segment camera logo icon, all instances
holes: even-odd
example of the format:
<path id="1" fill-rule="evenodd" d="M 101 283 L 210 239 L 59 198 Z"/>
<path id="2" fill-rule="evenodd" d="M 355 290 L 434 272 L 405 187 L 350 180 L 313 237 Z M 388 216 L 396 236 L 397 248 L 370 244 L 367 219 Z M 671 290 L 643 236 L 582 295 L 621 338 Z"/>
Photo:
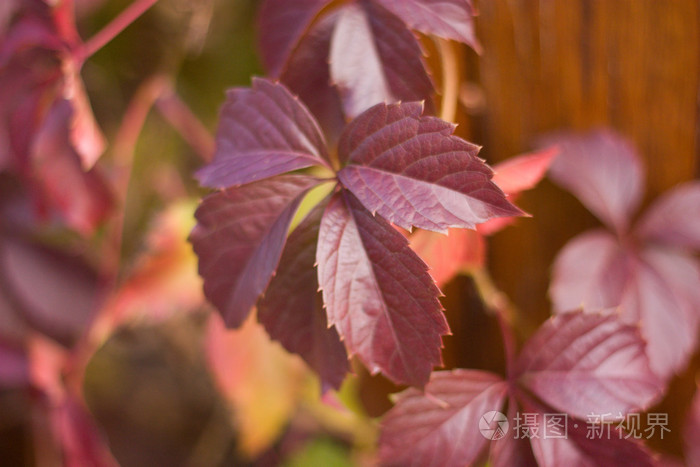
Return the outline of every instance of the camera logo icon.
<path id="1" fill-rule="evenodd" d="M 509 427 L 509 423 L 505 414 L 497 411 L 490 411 L 484 414 L 483 414 L 479 421 L 479 429 L 481 433 L 486 439 L 493 440 L 499 440 L 505 437 Z"/>

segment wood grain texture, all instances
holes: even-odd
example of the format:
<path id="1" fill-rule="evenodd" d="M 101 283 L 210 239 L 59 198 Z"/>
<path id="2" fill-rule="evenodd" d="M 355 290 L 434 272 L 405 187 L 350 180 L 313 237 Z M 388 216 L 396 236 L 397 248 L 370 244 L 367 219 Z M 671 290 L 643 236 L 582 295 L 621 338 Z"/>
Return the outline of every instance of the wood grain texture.
<path id="1" fill-rule="evenodd" d="M 484 146 L 481 155 L 494 164 L 531 148 L 540 134 L 557 129 L 584 129 L 605 125 L 617 130 L 635 144 L 647 167 L 647 188 L 644 206 L 672 186 L 700 175 L 698 136 L 698 92 L 700 88 L 700 3 L 695 0 L 673 0 L 662 2 L 651 0 L 477 0 L 477 35 L 484 48 L 481 57 L 465 49 L 466 76 L 483 94 L 484 105 L 458 115 L 459 135 Z M 550 305 L 547 296 L 552 261 L 563 245 L 577 234 L 599 224 L 573 197 L 546 181 L 518 200 L 519 207 L 534 215 L 497 235 L 490 241 L 490 267 L 497 283 L 519 307 L 527 324 L 523 334 L 530 334 L 549 315 Z M 684 395 L 675 401 L 667 400 L 651 411 L 679 414 L 675 422 L 680 424 L 698 362 L 697 357 L 694 364 L 671 386 L 674 393 Z M 665 452 L 681 453 L 682 426 L 677 425 L 669 438 L 656 447 Z M 460 336 L 456 325 L 454 340 L 469 339 L 469 334 Z M 446 355 L 446 362 L 461 361 L 460 357 Z M 452 314 L 451 303 L 446 305 L 448 317 Z"/>

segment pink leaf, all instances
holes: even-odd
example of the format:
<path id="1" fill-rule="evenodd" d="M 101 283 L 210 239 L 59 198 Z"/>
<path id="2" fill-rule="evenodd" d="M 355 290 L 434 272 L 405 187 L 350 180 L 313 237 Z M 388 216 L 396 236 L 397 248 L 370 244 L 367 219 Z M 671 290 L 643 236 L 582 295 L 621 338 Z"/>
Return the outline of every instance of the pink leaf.
<path id="1" fill-rule="evenodd" d="M 506 383 L 497 376 L 486 372 L 474 370 L 453 370 L 433 373 L 424 393 L 413 388 L 398 394 L 396 406 L 388 412 L 383 421 L 380 442 L 380 456 L 385 465 L 418 466 L 432 465 L 439 466 L 456 466 L 472 465 L 489 440 L 480 432 L 481 417 L 491 411 L 501 411 L 507 389 Z"/>
<path id="2" fill-rule="evenodd" d="M 350 192 L 342 191 L 332 198 L 322 218 L 317 253 L 318 275 L 330 324 L 335 325 L 350 352 L 358 355 L 373 373 L 381 371 L 392 380 L 419 386 L 425 384 L 434 365 L 440 364 L 441 336 L 449 332 L 438 298 L 440 292 L 428 274 L 426 265 L 410 249 L 405 238 L 381 218 L 372 216 Z"/>
<path id="3" fill-rule="evenodd" d="M 339 88 L 346 116 L 353 118 L 372 106 L 380 102 L 390 103 L 399 100 L 430 100 L 433 88 L 421 58 L 421 51 L 413 35 L 401 21 L 382 7 L 369 1 L 359 1 L 348 4 L 341 9 L 333 34 L 330 50 L 330 69 L 331 81 Z"/>
<path id="4" fill-rule="evenodd" d="M 0 241 L 0 287 L 4 290 L 6 299 L 29 325 L 64 344 L 70 345 L 84 333 L 100 304 L 99 281 L 95 271 L 78 258 L 57 250 L 51 249 L 17 239 L 6 237 Z"/>
<path id="5" fill-rule="evenodd" d="M 589 413 L 601 414 L 605 413 L 622 414 L 647 408 L 663 390 L 662 383 L 651 370 L 645 352 L 645 345 L 638 328 L 625 324 L 616 313 L 595 313 L 571 312 L 557 315 L 546 322 L 527 343 L 518 359 L 517 372 L 520 383 L 539 398 L 556 409 L 584 420 Z"/>
<path id="6" fill-rule="evenodd" d="M 531 440 L 532 448 L 539 465 L 548 466 L 564 465 L 582 467 L 617 467 L 621 465 L 648 466 L 658 465 L 650 451 L 645 448 L 641 442 L 631 439 L 626 439 L 624 434 L 616 424 L 610 427 L 610 435 L 599 438 L 590 437 L 589 426 L 585 421 L 567 420 L 566 436 L 562 438 L 546 438 L 542 435 L 545 429 L 544 421 L 545 415 L 556 413 L 552 409 L 535 402 L 527 398 L 522 400 L 524 409 L 527 413 L 535 415 L 535 423 L 532 428 L 538 432 L 539 436 L 532 436 Z"/>
<path id="7" fill-rule="evenodd" d="M 492 181 L 505 193 L 509 195 L 513 195 L 534 188 L 541 180 L 544 176 L 559 152 L 558 147 L 551 147 L 539 151 L 516 156 L 499 163 L 493 166 L 494 174 Z"/>
<path id="8" fill-rule="evenodd" d="M 256 77 L 252 89 L 240 88 L 230 90 L 222 111 L 217 137 L 217 148 L 213 162 L 200 170 L 197 175 L 202 185 L 217 188 L 237 186 L 314 165 L 326 165 L 327 154 L 326 145 L 317 123 L 306 108 L 280 84 Z"/>
<path id="9" fill-rule="evenodd" d="M 553 276 L 549 292 L 555 312 L 565 312 L 580 308 L 591 310 L 615 307 L 621 303 L 622 297 L 628 278 L 627 254 L 619 245 L 615 237 L 603 230 L 593 230 L 580 235 L 573 239 L 559 252 L 554 263 Z"/>
<path id="10" fill-rule="evenodd" d="M 303 195 L 316 183 L 317 179 L 304 176 L 285 175 L 216 193 L 205 198 L 195 213 L 198 223 L 190 235 L 190 239 L 199 258 L 199 273 L 204 278 L 204 294 L 219 310 L 228 326 L 237 327 L 242 323 L 269 281 L 277 266 L 291 221 Z"/>
<path id="11" fill-rule="evenodd" d="M 537 463 L 535 459 L 528 439 L 517 433 L 517 428 L 513 425 L 511 429 L 502 439 L 496 440 L 491 444 L 489 462 L 494 467 L 537 467 Z M 510 394 L 508 405 L 508 413 L 507 417 L 510 423 L 514 423 L 516 418 L 520 416 L 516 399 Z"/>
<path id="12" fill-rule="evenodd" d="M 259 16 L 259 41 L 261 56 L 270 76 L 279 76 L 293 50 L 308 28 L 314 17 L 332 0 L 265 0 L 260 7 Z"/>
<path id="13" fill-rule="evenodd" d="M 349 368 L 346 351 L 338 336 L 336 329 L 327 325 L 327 320 L 320 293 L 315 265 L 320 222 L 326 203 L 320 203 L 309 214 L 289 236 L 277 270 L 258 306 L 258 318 L 272 338 L 280 341 L 287 350 L 298 354 L 319 374 L 324 387 L 339 388 Z"/>
<path id="14" fill-rule="evenodd" d="M 635 229 L 638 236 L 648 241 L 662 243 L 671 246 L 677 246 L 696 250 L 700 250 L 700 182 L 689 182 L 671 190 L 658 199 L 647 211 Z"/>
<path id="15" fill-rule="evenodd" d="M 377 104 L 347 125 L 339 143 L 339 156 L 350 163 L 337 174 L 339 179 L 372 213 L 377 212 L 389 221 L 410 230 L 411 226 L 442 232 L 451 227 L 470 228 L 494 217 L 521 215 L 521 211 L 507 201 L 502 191 L 491 181 L 492 171 L 477 155 L 479 147 L 452 135 L 455 126 L 434 117 L 422 117 L 422 104 L 413 102 L 404 104 Z"/>
<path id="16" fill-rule="evenodd" d="M 621 306 L 623 320 L 630 324 L 641 324 L 642 333 L 648 342 L 647 352 L 653 369 L 660 377 L 666 378 L 684 367 L 696 344 L 698 325 L 700 318 L 700 271 L 696 260 L 669 248 L 639 248 L 635 251 L 621 246 L 611 235 L 601 231 L 592 231 L 575 238 L 560 252 L 555 262 L 554 275 L 549 291 L 556 311 L 563 312 L 582 306 L 587 311 L 602 308 Z"/>
<path id="17" fill-rule="evenodd" d="M 630 323 L 640 323 L 642 332 L 648 343 L 647 349 L 652 369 L 662 378 L 668 378 L 685 367 L 697 344 L 698 326 L 700 319 L 700 267 L 696 259 L 689 257 L 670 249 L 647 248 L 635 260 L 630 279 L 621 303 L 623 317 Z"/>
<path id="18" fill-rule="evenodd" d="M 609 226 L 619 232 L 624 232 L 628 227 L 631 216 L 641 201 L 644 187 L 644 171 L 635 149 L 625 140 L 616 134 L 606 130 L 600 130 L 580 136 L 573 134 L 561 134 L 550 137 L 545 141 L 558 145 L 560 154 L 553 163 L 550 172 L 552 179 L 576 196 L 587 208 Z"/>
<path id="19" fill-rule="evenodd" d="M 468 44 L 476 50 L 480 52 L 480 47 L 475 35 L 473 20 L 475 13 L 471 0 L 375 0 L 380 4 L 391 11 L 405 22 L 411 29 Z"/>

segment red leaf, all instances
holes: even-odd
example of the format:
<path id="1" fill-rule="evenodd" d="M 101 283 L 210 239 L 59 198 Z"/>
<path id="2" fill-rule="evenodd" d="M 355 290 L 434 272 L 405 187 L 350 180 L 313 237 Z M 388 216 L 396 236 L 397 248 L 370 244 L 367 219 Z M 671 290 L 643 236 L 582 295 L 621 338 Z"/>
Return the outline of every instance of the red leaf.
<path id="1" fill-rule="evenodd" d="M 242 323 L 268 283 L 278 264 L 290 223 L 303 196 L 318 180 L 312 177 L 288 175 L 281 176 L 213 194 L 205 198 L 195 213 L 198 223 L 190 235 L 190 240 L 199 258 L 199 273 L 204 278 L 204 294 L 219 310 L 228 326 L 237 327 Z"/>
<path id="2" fill-rule="evenodd" d="M 610 308 L 620 305 L 628 277 L 628 261 L 626 252 L 621 248 L 614 236 L 603 230 L 593 230 L 580 235 L 571 240 L 559 253 L 554 263 L 552 280 L 549 291 L 555 312 L 565 312 L 580 308 L 591 310 Z"/>
<path id="3" fill-rule="evenodd" d="M 441 336 L 449 332 L 438 298 L 440 293 L 427 272 L 427 267 L 408 246 L 407 240 L 384 220 L 372 216 L 350 192 L 343 191 L 332 198 L 322 218 L 317 252 L 318 274 L 330 325 L 335 325 L 350 352 L 358 355 L 373 373 L 381 371 L 392 380 L 418 386 L 425 384 L 434 365 L 440 364 Z"/>
<path id="4" fill-rule="evenodd" d="M 302 39 L 290 58 L 280 79 L 285 85 L 303 101 L 314 116 L 323 130 L 329 144 L 334 146 L 346 122 L 337 88 L 331 84 L 328 60 L 330 49 L 331 36 L 335 27 L 337 16 L 337 11 L 323 17 L 315 23 Z"/>
<path id="5" fill-rule="evenodd" d="M 199 171 L 197 175 L 202 185 L 217 188 L 237 186 L 314 165 L 327 165 L 324 159 L 328 158 L 325 141 L 316 122 L 307 109 L 281 85 L 265 79 L 255 78 L 252 89 L 240 88 L 230 90 L 222 111 L 217 138 L 217 147 L 214 161 Z"/>
<path id="6" fill-rule="evenodd" d="M 662 243 L 671 246 L 677 246 L 696 250 L 700 249 L 700 182 L 689 182 L 673 189 L 666 193 L 649 208 L 637 226 L 636 231 L 638 236 L 648 241 Z"/>
<path id="7" fill-rule="evenodd" d="M 272 338 L 278 340 L 289 351 L 298 354 L 320 375 L 323 387 L 332 387 L 339 388 L 349 368 L 346 351 L 338 336 L 336 329 L 327 325 L 327 320 L 320 293 L 315 265 L 320 222 L 326 203 L 318 204 L 290 235 L 288 239 L 276 272 L 258 306 L 258 318 Z"/>
<path id="8" fill-rule="evenodd" d="M 537 463 L 534 457 L 530 443 L 528 439 L 519 435 L 515 432 L 516 428 L 513 425 L 512 432 L 507 433 L 502 439 L 496 440 L 491 444 L 489 461 L 491 466 L 496 467 L 537 467 Z M 508 405 L 508 419 L 512 424 L 519 415 L 518 410 L 518 405 L 514 397 L 510 395 Z"/>
<path id="9" fill-rule="evenodd" d="M 559 152 L 558 147 L 551 147 L 539 151 L 520 155 L 513 157 L 493 166 L 494 174 L 492 181 L 505 193 L 509 195 L 514 195 L 526 190 L 534 188 L 541 180 L 544 176 Z"/>
<path id="10" fill-rule="evenodd" d="M 421 59 L 421 51 L 413 35 L 398 18 L 380 6 L 369 1 L 362 0 L 348 4 L 341 9 L 332 37 L 329 60 L 331 80 L 339 88 L 346 116 L 353 118 L 379 102 L 391 103 L 400 100 L 416 101 L 423 100 L 430 101 L 433 90 L 432 84 Z"/>
<path id="11" fill-rule="evenodd" d="M 265 0 L 260 7 L 259 16 L 259 41 L 261 56 L 270 76 L 279 76 L 291 53 L 308 28 L 314 17 L 332 0 Z"/>
<path id="12" fill-rule="evenodd" d="M 479 147 L 452 135 L 455 126 L 434 117 L 421 117 L 422 105 L 416 102 L 403 104 L 378 104 L 362 114 L 348 125 L 341 136 L 339 151 L 340 159 L 350 161 L 338 174 L 339 179 L 372 213 L 377 212 L 389 221 L 409 230 L 412 226 L 444 233 L 450 227 L 471 228 L 493 217 L 521 215 L 521 211 L 507 201 L 502 191 L 491 181 L 492 171 L 477 155 Z"/>
<path id="13" fill-rule="evenodd" d="M 505 395 L 509 396 L 508 415 L 513 431 L 506 431 L 504 439 L 493 440 L 490 463 L 497 467 L 534 465 L 533 452 L 540 465 L 628 465 L 650 465 L 654 459 L 641 444 L 627 439 L 617 426 L 612 426 L 610 439 L 588 439 L 588 425 L 580 419 L 588 419 L 589 414 L 626 415 L 630 409 L 647 407 L 661 391 L 661 382 L 650 370 L 643 351 L 644 343 L 637 328 L 624 324 L 616 314 L 572 312 L 550 318 L 525 346 L 514 368 L 508 368 L 508 384 L 493 374 L 472 370 L 433 373 L 424 394 L 413 388 L 399 395 L 396 405 L 386 414 L 380 439 L 380 456 L 388 464 L 409 465 L 469 465 L 477 459 L 491 431 L 484 432 L 484 416 L 491 411 L 502 411 Z M 544 414 L 567 417 L 562 439 L 544 436 Z M 538 417 L 534 426 L 517 412 L 519 403 L 527 413 Z"/>
<path id="14" fill-rule="evenodd" d="M 424 230 L 418 230 L 409 235 L 410 247 L 430 266 L 430 273 L 437 285 L 441 287 L 451 280 L 458 273 L 482 267 L 485 263 L 486 247 L 483 236 L 476 231 L 463 229 L 449 229 L 447 236 Z"/>
<path id="15" fill-rule="evenodd" d="M 475 35 L 473 20 L 475 13 L 471 0 L 375 0 L 391 11 L 405 22 L 411 29 L 468 44 L 478 52 L 480 47 Z"/>
<path id="16" fill-rule="evenodd" d="M 545 415 L 554 413 L 551 409 L 527 398 L 523 402 L 523 407 L 526 412 L 536 416 L 532 429 L 539 432 L 540 436 L 532 436 L 531 440 L 532 448 L 539 465 L 548 466 L 568 465 L 580 467 L 617 467 L 621 465 L 646 466 L 653 466 L 658 465 L 650 452 L 638 441 L 624 438 L 625 435 L 616 424 L 610 428 L 610 435 L 601 438 L 589 437 L 589 424 L 582 421 L 576 422 L 570 418 L 567 423 L 566 438 L 543 438 Z"/>
<path id="17" fill-rule="evenodd" d="M 84 333 L 100 304 L 99 283 L 97 273 L 78 258 L 65 253 L 16 239 L 6 237 L 0 240 L 0 285 L 8 301 L 28 324 L 44 334 L 53 338 L 65 345 L 70 345 Z"/>
<path id="18" fill-rule="evenodd" d="M 36 134 L 31 149 L 34 174 L 39 183 L 37 188 L 49 204 L 57 208 L 71 227 L 84 234 L 91 234 L 95 229 L 108 215 L 113 203 L 113 198 L 106 181 L 97 167 L 85 173 L 80 158 L 70 140 L 72 116 L 74 112 L 70 102 L 66 100 L 57 100 L 47 114 L 42 126 Z"/>
<path id="19" fill-rule="evenodd" d="M 41 86 L 26 86 L 15 98 L 26 101 L 29 94 L 33 94 L 45 104 L 62 99 L 69 101 L 72 110 L 68 127 L 70 145 L 80 157 L 81 165 L 85 170 L 91 169 L 104 150 L 105 144 L 104 138 L 94 118 L 80 75 L 79 65 L 74 60 L 71 47 L 76 47 L 80 40 L 76 30 L 73 18 L 72 2 L 64 1 L 50 7 L 46 2 L 34 1 L 22 5 L 20 18 L 14 23 L 3 40 L 0 51 L 0 68 L 4 68 L 4 72 L 14 73 L 21 69 L 28 82 L 42 83 Z M 22 130 L 29 137 L 36 128 L 26 128 Z M 39 121 L 44 117 L 39 112 L 32 117 Z M 19 156 L 26 157 L 26 153 Z"/>
<path id="20" fill-rule="evenodd" d="M 616 313 L 595 313 L 571 312 L 557 315 L 545 323 L 524 347 L 517 363 L 517 373 L 520 384 L 543 401 L 558 410 L 584 420 L 590 413 L 598 414 L 611 413 L 615 415 L 646 409 L 663 390 L 662 383 L 651 370 L 644 349 L 645 345 L 638 328 L 623 323 Z"/>
<path id="21" fill-rule="evenodd" d="M 552 179 L 572 193 L 593 213 L 609 226 L 618 232 L 626 231 L 632 214 L 641 201 L 644 187 L 644 171 L 636 151 L 626 140 L 607 130 L 600 130 L 580 136 L 573 134 L 560 134 L 548 138 L 547 142 L 556 144 L 560 150 L 560 154 L 553 163 L 550 172 Z"/>
<path id="22" fill-rule="evenodd" d="M 471 465 L 489 440 L 480 433 L 480 419 L 487 412 L 501 410 L 507 389 L 506 383 L 497 376 L 486 372 L 474 370 L 453 370 L 433 373 L 424 393 L 413 388 L 398 394 L 396 406 L 388 412 L 383 421 L 380 442 L 380 456 L 385 465 L 420 466 L 430 465 L 449 466 Z"/>

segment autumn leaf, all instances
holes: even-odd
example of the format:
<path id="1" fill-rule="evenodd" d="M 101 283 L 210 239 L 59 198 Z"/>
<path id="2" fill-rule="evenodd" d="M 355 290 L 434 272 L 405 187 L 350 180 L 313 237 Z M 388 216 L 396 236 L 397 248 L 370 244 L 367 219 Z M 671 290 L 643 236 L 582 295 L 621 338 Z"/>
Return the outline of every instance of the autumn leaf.
<path id="1" fill-rule="evenodd" d="M 382 219 L 373 217 L 351 193 L 344 191 L 335 195 L 324 212 L 320 227 L 317 257 L 319 280 L 330 324 L 334 324 L 351 352 L 358 355 L 373 373 L 381 371 L 393 380 L 421 386 L 426 382 L 433 366 L 440 364 L 441 336 L 449 332 L 438 297 L 440 293 L 427 272 L 427 267 L 408 246 L 407 240 Z"/>
<path id="2" fill-rule="evenodd" d="M 614 232 L 612 233 L 598 230 L 584 233 L 570 241 L 560 252 L 555 261 L 550 293 L 555 311 L 565 312 L 577 307 L 592 309 L 621 306 L 623 318 L 630 324 L 640 324 L 644 336 L 648 341 L 648 354 L 653 369 L 660 377 L 667 378 L 684 368 L 697 344 L 697 333 L 700 322 L 700 265 L 692 253 L 700 244 L 700 231 L 695 213 L 700 192 L 700 183 L 691 182 L 675 188 L 654 203 L 635 226 L 630 227 L 631 217 L 643 194 L 643 168 L 636 152 L 628 143 L 609 131 L 600 131 L 581 136 L 561 135 L 552 138 L 560 147 L 561 153 L 552 168 L 552 178 L 575 195 Z"/>
<path id="3" fill-rule="evenodd" d="M 266 0 L 261 6 L 259 16 L 259 42 L 262 59 L 269 73 L 274 77 L 278 77 L 304 100 L 322 123 L 329 139 L 334 141 L 339 133 L 338 114 L 353 118 L 378 102 L 392 103 L 398 101 L 423 100 L 432 113 L 433 84 L 425 69 L 420 45 L 412 30 L 465 43 L 479 50 L 474 34 L 473 20 L 474 10 L 469 0 L 414 0 L 403 2 L 387 0 L 356 0 L 336 4 L 328 0 L 305 0 L 294 2 L 279 0 Z M 333 121 L 326 125 L 326 117 L 331 117 Z M 319 94 L 311 92 L 315 87 Z"/>
<path id="4" fill-rule="evenodd" d="M 303 176 L 284 175 L 234 189 L 229 189 L 212 194 L 205 198 L 195 214 L 198 221 L 189 238 L 199 259 L 199 273 L 204 278 L 204 294 L 221 312 L 228 326 L 237 327 L 243 322 L 268 284 L 278 264 L 290 224 L 304 193 L 318 181 L 314 178 Z"/>
<path id="5" fill-rule="evenodd" d="M 536 417 L 536 423 L 521 428 L 540 431 L 524 440 L 520 432 L 507 432 L 490 442 L 490 463 L 497 467 L 516 465 L 534 465 L 533 453 L 539 465 L 554 465 L 566 459 L 571 465 L 619 465 L 622 459 L 632 460 L 635 465 L 653 465 L 652 455 L 640 444 L 620 436 L 591 440 L 588 435 L 587 417 L 591 413 L 609 413 L 623 417 L 631 411 L 647 409 L 660 395 L 664 385 L 649 367 L 644 350 L 645 343 L 636 327 L 625 324 L 615 312 L 589 313 L 578 311 L 551 317 L 530 339 L 508 373 L 508 380 L 487 372 L 475 370 L 457 370 L 433 373 L 423 392 L 411 388 L 398 395 L 395 405 L 383 419 L 380 441 L 380 458 L 385 465 L 433 465 L 456 466 L 468 465 L 476 461 L 489 443 L 491 421 L 482 417 L 494 411 L 502 413 L 507 398 L 510 423 L 514 423 L 518 407 Z M 567 437 L 552 439 L 543 436 L 544 414 L 558 414 L 567 417 Z"/>
<path id="6" fill-rule="evenodd" d="M 319 375 L 323 386 L 339 389 L 349 368 L 347 354 L 335 328 L 328 325 L 315 267 L 320 224 L 326 203 L 319 203 L 294 230 L 290 235 L 285 246 L 277 271 L 258 306 L 258 319 L 264 326 L 271 338 L 278 340 L 288 351 L 299 354 Z"/>
<path id="7" fill-rule="evenodd" d="M 417 103 L 387 105 L 379 103 L 351 122 L 344 131 L 339 142 L 339 157 L 348 164 L 337 174 L 340 182 L 356 196 L 370 211 L 407 230 L 415 227 L 442 232 L 452 227 L 471 228 L 491 218 L 523 214 L 505 199 L 503 192 L 491 181 L 493 172 L 477 155 L 478 147 L 452 135 L 455 126 L 434 117 L 422 116 L 422 106 Z"/>
<path id="8" fill-rule="evenodd" d="M 342 133 L 337 151 L 327 147 L 307 109 L 280 84 L 258 78 L 250 90 L 235 89 L 230 94 L 230 108 L 225 107 L 219 132 L 217 158 L 199 173 L 214 186 L 232 183 L 205 198 L 195 214 L 198 222 L 190 237 L 196 253 L 207 299 L 218 308 L 229 327 L 238 327 L 258 301 L 260 322 L 289 350 L 298 353 L 319 373 L 325 386 L 339 386 L 348 363 L 338 336 L 343 340 L 348 354 L 356 354 L 374 372 L 381 371 L 396 382 L 423 386 L 433 366 L 440 364 L 441 336 L 449 332 L 438 299 L 440 293 L 427 271 L 427 267 L 409 247 L 407 241 L 388 221 L 410 228 L 414 225 L 442 229 L 455 225 L 470 227 L 498 216 L 521 213 L 490 180 L 492 171 L 476 154 L 477 147 L 452 135 L 453 125 L 433 117 L 422 116 L 422 103 L 379 104 L 356 118 Z M 335 181 L 334 194 L 325 208 L 316 207 L 292 233 L 285 248 L 287 233 L 303 197 L 313 186 Z M 280 175 L 314 165 L 326 165 L 327 156 L 337 152 L 341 166 L 335 179 L 317 179 L 299 173 Z M 314 258 L 318 268 L 317 283 L 313 274 Z M 323 291 L 321 304 L 318 300 L 318 285 Z M 264 131 L 250 126 L 255 121 Z"/>

